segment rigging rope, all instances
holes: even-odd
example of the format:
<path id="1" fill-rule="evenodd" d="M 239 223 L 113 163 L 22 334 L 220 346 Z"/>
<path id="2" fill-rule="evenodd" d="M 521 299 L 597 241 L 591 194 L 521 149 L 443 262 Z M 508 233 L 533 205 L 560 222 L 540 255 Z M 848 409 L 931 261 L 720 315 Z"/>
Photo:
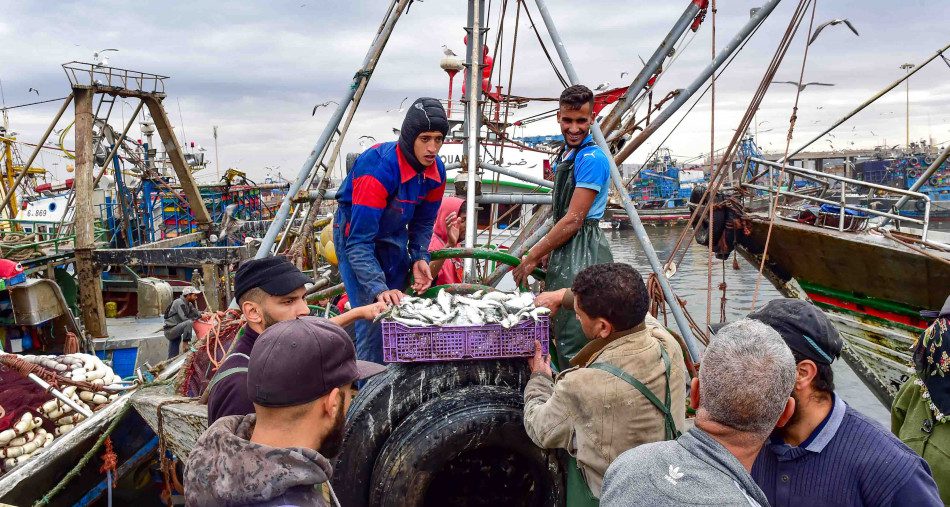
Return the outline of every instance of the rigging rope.
<path id="1" fill-rule="evenodd" d="M 535 34 L 543 52 L 562 85 L 565 89 L 569 86 L 568 81 L 564 78 L 551 56 L 533 20 L 528 6 L 525 3 L 525 12 L 529 20 L 531 28 Z M 524 3 L 525 0 L 518 0 L 519 2 Z"/>
<path id="2" fill-rule="evenodd" d="M 726 169 L 733 161 L 742 136 L 753 120 L 754 115 L 762 101 L 766 92 L 798 29 L 803 19 L 804 13 L 811 0 L 800 0 L 785 32 L 742 119 L 713 174 L 710 178 L 710 184 L 702 196 L 697 208 L 691 216 L 688 226 L 682 232 L 670 254 L 666 264 L 667 270 L 681 262 L 686 250 L 683 246 L 683 242 L 692 229 L 698 225 L 700 219 L 707 211 L 707 207 L 721 184 L 725 179 Z M 727 205 L 727 202 L 719 205 Z M 678 255 L 679 259 L 675 260 Z"/>
<path id="3" fill-rule="evenodd" d="M 768 227 L 752 299 L 750 310 L 754 310 L 759 293 L 774 224 L 777 213 L 781 185 L 785 176 L 784 162 L 778 171 L 777 187 L 770 207 Z M 805 47 L 801 64 L 799 80 L 789 124 L 785 149 L 782 161 L 787 160 L 797 118 L 798 107 L 806 64 L 810 45 L 808 43 L 812 35 L 817 4 L 817 0 L 812 3 L 812 10 L 808 33 L 805 39 Z"/>
<path id="4" fill-rule="evenodd" d="M 710 237 L 708 241 L 706 308 L 707 337 L 710 338 L 712 294 L 713 247 L 714 241 L 712 237 L 714 206 L 708 206 L 708 220 L 710 231 Z M 709 166 L 710 174 L 713 174 L 715 143 L 715 133 L 716 77 L 714 72 L 711 78 L 710 143 L 710 157 Z M 716 0 L 712 0 L 710 8 L 711 12 L 711 61 L 715 62 L 716 52 Z M 724 282 L 720 287 L 723 292 L 723 300 L 725 297 Z M 705 17 L 705 11 L 699 14 Z M 701 21 L 701 17 L 696 18 Z M 722 311 L 724 312 L 724 305 Z"/>

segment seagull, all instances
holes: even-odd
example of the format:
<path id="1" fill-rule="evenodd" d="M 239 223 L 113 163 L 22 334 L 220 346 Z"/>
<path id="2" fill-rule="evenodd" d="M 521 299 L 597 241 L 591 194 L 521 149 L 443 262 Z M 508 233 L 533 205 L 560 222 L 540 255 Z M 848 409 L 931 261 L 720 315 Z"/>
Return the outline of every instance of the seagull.
<path id="1" fill-rule="evenodd" d="M 623 79 L 625 75 L 627 75 L 630 73 L 625 71 L 620 73 L 620 79 Z"/>
<path id="2" fill-rule="evenodd" d="M 823 109 L 823 106 L 817 106 L 817 108 L 815 109 L 819 110 Z"/>
<path id="3" fill-rule="evenodd" d="M 27 93 L 32 92 L 36 93 L 37 96 L 39 96 L 39 91 L 37 89 L 30 87 Z"/>
<path id="4" fill-rule="evenodd" d="M 593 90 L 596 91 L 601 91 L 605 90 L 609 87 L 610 83 L 611 82 L 605 82 L 600 84 Z"/>
<path id="5" fill-rule="evenodd" d="M 442 45 L 443 52 L 445 56 L 457 56 L 452 50 L 445 45 Z"/>
<path id="6" fill-rule="evenodd" d="M 103 66 L 107 66 L 109 62 L 107 56 L 102 53 L 113 51 L 114 53 L 120 50 L 112 48 L 106 48 L 93 53 L 94 65 L 98 67 Z"/>
<path id="7" fill-rule="evenodd" d="M 404 104 L 408 98 L 409 97 L 404 97 L 400 103 L 399 109 L 395 109 L 387 110 L 387 113 L 390 113 L 395 112 L 400 113 L 404 111 L 405 110 L 404 105 Z"/>
<path id="8" fill-rule="evenodd" d="M 859 36 L 859 33 L 848 19 L 834 19 L 821 24 L 816 28 L 816 29 L 812 37 L 808 43 L 810 45 L 815 41 L 822 30 L 829 25 L 834 26 L 843 23 L 857 36 Z"/>
<path id="9" fill-rule="evenodd" d="M 366 140 L 370 140 L 375 143 L 376 139 L 372 136 L 365 135 L 359 137 L 359 143 L 361 147 L 365 146 L 365 144 Z"/>
<path id="10" fill-rule="evenodd" d="M 315 116 L 315 114 L 318 108 L 324 107 L 328 107 L 330 103 L 338 105 L 338 102 L 331 100 L 330 101 L 326 101 L 326 102 L 315 105 L 312 111 L 312 116 Z"/>
<path id="11" fill-rule="evenodd" d="M 834 84 L 818 82 L 813 82 L 805 83 L 800 85 L 796 82 L 792 81 L 772 81 L 772 83 L 786 84 L 790 84 L 798 87 L 799 91 L 803 91 L 807 87 L 811 85 L 822 86 L 834 86 Z"/>
<path id="12" fill-rule="evenodd" d="M 872 131 L 870 131 L 871 135 L 876 136 L 876 134 Z"/>

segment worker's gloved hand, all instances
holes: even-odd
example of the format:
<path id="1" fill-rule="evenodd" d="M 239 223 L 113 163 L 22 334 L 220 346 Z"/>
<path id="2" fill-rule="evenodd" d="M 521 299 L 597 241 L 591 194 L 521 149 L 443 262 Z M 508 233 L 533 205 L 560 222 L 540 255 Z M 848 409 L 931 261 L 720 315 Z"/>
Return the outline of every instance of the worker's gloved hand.
<path id="1" fill-rule="evenodd" d="M 428 263 L 424 259 L 414 262 L 412 270 L 413 280 L 412 289 L 419 295 L 431 286 L 433 279 Z"/>
<path id="2" fill-rule="evenodd" d="M 401 300 L 405 295 L 403 292 L 397 289 L 392 289 L 380 293 L 377 297 L 377 301 L 384 304 L 389 305 L 398 305 Z"/>
<path id="3" fill-rule="evenodd" d="M 555 291 L 543 292 L 534 298 L 534 306 L 547 308 L 551 311 L 552 315 L 556 313 L 561 306 L 564 296 L 568 290 L 567 288 L 563 288 Z"/>
<path id="4" fill-rule="evenodd" d="M 359 318 L 366 320 L 374 320 L 379 315 L 388 309 L 390 305 L 384 302 L 377 302 L 357 308 Z"/>
<path id="5" fill-rule="evenodd" d="M 535 340 L 535 354 L 527 359 L 529 368 L 532 374 L 535 373 L 540 372 L 550 378 L 553 378 L 553 374 L 550 365 L 550 355 L 542 355 L 542 348 L 539 341 Z"/>

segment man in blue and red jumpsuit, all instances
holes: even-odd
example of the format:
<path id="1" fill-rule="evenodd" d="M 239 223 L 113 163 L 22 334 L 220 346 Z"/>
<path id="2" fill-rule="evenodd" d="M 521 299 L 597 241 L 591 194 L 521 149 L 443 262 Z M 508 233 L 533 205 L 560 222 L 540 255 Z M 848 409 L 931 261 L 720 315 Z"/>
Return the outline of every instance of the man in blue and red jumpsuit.
<path id="1" fill-rule="evenodd" d="M 445 188 L 446 172 L 438 153 L 448 130 L 446 114 L 438 99 L 420 98 L 411 105 L 403 123 L 398 141 L 379 144 L 362 153 L 343 183 L 337 196 L 338 206 L 334 221 L 334 244 L 339 255 L 339 271 L 352 306 L 357 307 L 378 301 L 397 305 L 403 296 L 411 270 L 413 279 L 412 289 L 418 292 L 426 290 L 432 283 L 429 261 L 428 247 Z M 356 349 L 359 360 L 383 362 L 381 324 L 359 320 L 356 324 Z"/>

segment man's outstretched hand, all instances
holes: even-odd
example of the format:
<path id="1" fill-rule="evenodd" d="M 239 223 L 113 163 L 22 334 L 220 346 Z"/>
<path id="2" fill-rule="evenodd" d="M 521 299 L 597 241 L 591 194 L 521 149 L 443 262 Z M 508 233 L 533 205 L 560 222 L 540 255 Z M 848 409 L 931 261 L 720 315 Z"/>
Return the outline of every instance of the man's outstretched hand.
<path id="1" fill-rule="evenodd" d="M 419 260 L 414 263 L 412 268 L 413 282 L 412 289 L 418 294 L 420 294 L 429 288 L 433 282 L 433 278 L 428 263 L 424 260 Z"/>

